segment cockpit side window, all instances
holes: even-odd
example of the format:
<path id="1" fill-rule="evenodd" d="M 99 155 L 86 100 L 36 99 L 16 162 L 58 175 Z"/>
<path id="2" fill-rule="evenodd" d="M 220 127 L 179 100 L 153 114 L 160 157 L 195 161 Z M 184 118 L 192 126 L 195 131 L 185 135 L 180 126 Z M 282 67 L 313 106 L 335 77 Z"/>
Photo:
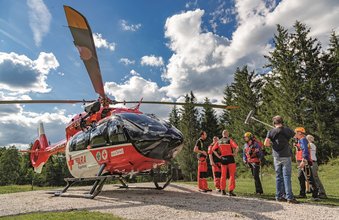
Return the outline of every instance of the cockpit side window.
<path id="1" fill-rule="evenodd" d="M 90 144 L 91 148 L 100 147 L 105 145 L 108 143 L 108 139 L 107 126 L 108 122 L 103 122 L 105 123 L 100 124 L 97 126 L 91 129 L 90 133 Z"/>
<path id="2" fill-rule="evenodd" d="M 82 132 L 73 137 L 70 143 L 70 151 L 77 151 L 86 149 L 89 143 L 89 139 L 90 137 L 89 132 Z"/>
<path id="3" fill-rule="evenodd" d="M 113 144 L 117 144 L 124 143 L 128 140 L 127 139 L 120 121 L 118 120 L 114 120 L 114 119 L 110 121 L 108 125 L 108 138 L 110 143 Z"/>

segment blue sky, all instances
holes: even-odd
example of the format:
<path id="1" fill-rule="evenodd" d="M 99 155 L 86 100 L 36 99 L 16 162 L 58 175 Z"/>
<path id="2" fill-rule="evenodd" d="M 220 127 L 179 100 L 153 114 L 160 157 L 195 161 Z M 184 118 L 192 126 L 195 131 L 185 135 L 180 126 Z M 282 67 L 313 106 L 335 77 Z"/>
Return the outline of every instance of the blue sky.
<path id="1" fill-rule="evenodd" d="M 85 15 L 91 27 L 94 36 L 106 93 L 112 98 L 119 100 L 138 100 L 142 97 L 146 100 L 181 101 L 183 96 L 192 90 L 200 100 L 207 96 L 215 102 L 221 102 L 224 86 L 231 83 L 236 67 L 246 65 L 259 72 L 266 61 L 263 56 L 273 49 L 272 38 L 275 32 L 276 23 L 290 29 L 295 21 L 299 20 L 311 27 L 311 36 L 319 39 L 325 49 L 331 30 L 338 31 L 339 9 L 339 2 L 334 0 L 285 0 L 281 1 L 269 0 L 204 0 L 184 1 L 180 0 L 116 1 L 103 0 L 99 1 L 62 1 L 24 0 L 12 1 L 0 0 L 0 99 L 93 99 L 97 98 L 85 69 L 76 49 L 66 21 L 63 8 L 64 4 L 71 6 Z M 24 145 L 32 141 L 36 136 L 37 122 L 44 121 L 48 138 L 53 142 L 63 138 L 65 125 L 73 115 L 82 111 L 81 104 L 76 105 L 12 105 L 0 106 L 0 146 L 12 144 Z M 143 105 L 142 111 L 154 113 L 166 119 L 171 106 L 149 106 Z"/>

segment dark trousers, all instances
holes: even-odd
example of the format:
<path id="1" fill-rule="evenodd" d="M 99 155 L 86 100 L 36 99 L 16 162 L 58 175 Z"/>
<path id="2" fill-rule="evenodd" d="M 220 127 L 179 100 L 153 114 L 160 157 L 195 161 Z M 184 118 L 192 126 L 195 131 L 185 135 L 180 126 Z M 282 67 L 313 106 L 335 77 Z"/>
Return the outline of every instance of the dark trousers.
<path id="1" fill-rule="evenodd" d="M 314 198 L 318 197 L 318 188 L 315 183 L 311 169 L 312 168 L 308 165 L 303 168 L 300 168 L 298 165 L 298 176 L 300 188 L 300 195 L 302 196 L 306 196 L 306 185 L 305 183 L 307 177 L 312 189 L 312 197 Z M 300 165 L 300 161 L 298 161 L 299 166 Z"/>
<path id="2" fill-rule="evenodd" d="M 263 191 L 261 181 L 259 175 L 260 177 L 260 164 L 258 163 L 251 163 L 249 164 L 250 166 L 252 175 L 254 179 L 255 185 L 256 193 L 263 193 Z"/>

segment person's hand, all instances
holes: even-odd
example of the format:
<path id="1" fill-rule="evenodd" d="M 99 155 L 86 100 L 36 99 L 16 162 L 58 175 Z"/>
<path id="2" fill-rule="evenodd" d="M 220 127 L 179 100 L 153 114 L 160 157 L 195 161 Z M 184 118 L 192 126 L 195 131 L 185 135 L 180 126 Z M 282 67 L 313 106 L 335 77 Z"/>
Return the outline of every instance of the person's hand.
<path id="1" fill-rule="evenodd" d="M 206 151 L 202 151 L 202 155 L 203 153 L 206 157 L 207 156 L 207 152 Z"/>
<path id="2" fill-rule="evenodd" d="M 305 166 L 305 164 L 303 160 L 299 165 L 300 168 L 304 168 Z"/>
<path id="3" fill-rule="evenodd" d="M 213 162 L 211 162 L 211 166 L 215 166 L 216 164 Z"/>

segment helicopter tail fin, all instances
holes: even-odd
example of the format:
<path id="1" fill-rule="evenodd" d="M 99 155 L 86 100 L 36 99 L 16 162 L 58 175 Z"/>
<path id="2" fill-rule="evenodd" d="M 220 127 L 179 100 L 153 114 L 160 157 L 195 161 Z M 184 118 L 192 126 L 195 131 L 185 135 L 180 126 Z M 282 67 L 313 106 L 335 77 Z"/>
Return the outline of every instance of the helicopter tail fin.
<path id="1" fill-rule="evenodd" d="M 66 140 L 64 140 L 52 145 L 49 145 L 48 142 L 47 138 L 45 134 L 44 127 L 42 123 L 39 124 L 38 133 L 38 137 L 35 141 L 33 145 L 31 150 L 29 150 L 30 154 L 30 159 L 35 172 L 40 174 L 44 165 L 48 160 L 50 156 L 59 152 L 63 152 L 65 150 L 66 144 Z"/>

